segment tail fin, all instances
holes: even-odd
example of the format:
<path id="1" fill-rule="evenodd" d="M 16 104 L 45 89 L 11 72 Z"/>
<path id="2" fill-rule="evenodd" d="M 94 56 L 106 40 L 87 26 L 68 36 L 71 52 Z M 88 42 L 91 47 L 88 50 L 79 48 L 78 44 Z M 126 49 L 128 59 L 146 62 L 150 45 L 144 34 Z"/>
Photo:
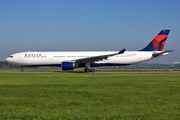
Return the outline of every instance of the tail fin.
<path id="1" fill-rule="evenodd" d="M 166 41 L 169 33 L 171 31 L 169 30 L 162 30 L 148 45 L 144 48 L 141 50 L 139 51 L 162 51 Z"/>

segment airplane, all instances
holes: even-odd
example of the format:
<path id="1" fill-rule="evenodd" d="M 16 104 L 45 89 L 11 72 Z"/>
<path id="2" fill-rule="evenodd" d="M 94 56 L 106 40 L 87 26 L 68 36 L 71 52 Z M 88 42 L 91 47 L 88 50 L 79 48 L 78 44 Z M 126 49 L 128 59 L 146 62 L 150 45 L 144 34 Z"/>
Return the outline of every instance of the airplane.
<path id="1" fill-rule="evenodd" d="M 66 52 L 22 52 L 13 54 L 6 58 L 6 62 L 10 63 L 10 64 L 19 66 L 21 67 L 20 71 L 22 72 L 24 71 L 23 67 L 42 66 L 55 66 L 62 67 L 62 70 L 72 70 L 76 68 L 83 67 L 85 67 L 84 72 L 88 73 L 89 72 L 95 72 L 95 70 L 90 68 L 92 67 L 107 66 L 116 66 L 129 65 L 138 63 L 146 61 L 162 56 L 166 55 L 175 50 L 172 50 L 162 51 L 166 42 L 170 30 L 163 29 L 145 48 L 144 48 L 138 51 L 126 51 L 126 49 L 122 49 L 121 51 L 87 51 L 85 52 L 81 51 L 77 52 L 74 51 Z"/>

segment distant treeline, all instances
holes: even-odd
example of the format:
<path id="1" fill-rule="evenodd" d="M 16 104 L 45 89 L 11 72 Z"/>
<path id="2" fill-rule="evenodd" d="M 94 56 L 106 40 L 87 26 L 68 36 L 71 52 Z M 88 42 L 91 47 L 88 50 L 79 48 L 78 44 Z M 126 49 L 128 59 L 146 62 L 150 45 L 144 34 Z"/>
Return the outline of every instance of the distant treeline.
<path id="1" fill-rule="evenodd" d="M 124 66 L 117 66 L 120 68 L 173 68 L 171 67 L 175 68 L 180 67 L 180 64 L 175 64 L 169 63 L 165 64 L 155 63 L 141 63 L 137 64 Z M 19 66 L 12 65 L 7 63 L 8 62 L 2 61 L 0 61 L 0 68 L 19 68 Z M 113 67 L 118 67 L 116 66 L 110 66 Z"/>
<path id="2" fill-rule="evenodd" d="M 18 66 L 12 65 L 4 61 L 0 61 L 0 68 L 16 68 L 20 66 Z"/>

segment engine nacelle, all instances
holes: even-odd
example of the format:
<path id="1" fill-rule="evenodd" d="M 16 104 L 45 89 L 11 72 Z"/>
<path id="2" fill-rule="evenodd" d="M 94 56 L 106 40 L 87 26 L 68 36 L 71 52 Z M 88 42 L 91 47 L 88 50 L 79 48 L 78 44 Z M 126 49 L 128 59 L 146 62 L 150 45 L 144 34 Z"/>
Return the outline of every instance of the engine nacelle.
<path id="1" fill-rule="evenodd" d="M 61 67 L 62 65 L 62 70 L 73 70 L 74 68 L 74 62 L 62 62 Z"/>

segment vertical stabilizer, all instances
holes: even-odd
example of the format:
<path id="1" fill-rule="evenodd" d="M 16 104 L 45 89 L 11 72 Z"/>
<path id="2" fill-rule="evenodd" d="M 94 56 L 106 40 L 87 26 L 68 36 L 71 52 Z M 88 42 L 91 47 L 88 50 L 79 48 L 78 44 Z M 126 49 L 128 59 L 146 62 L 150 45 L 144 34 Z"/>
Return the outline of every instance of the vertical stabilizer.
<path id="1" fill-rule="evenodd" d="M 168 35 L 170 31 L 171 30 L 162 30 L 148 45 L 144 48 L 141 50 L 139 51 L 162 51 L 167 39 Z"/>

